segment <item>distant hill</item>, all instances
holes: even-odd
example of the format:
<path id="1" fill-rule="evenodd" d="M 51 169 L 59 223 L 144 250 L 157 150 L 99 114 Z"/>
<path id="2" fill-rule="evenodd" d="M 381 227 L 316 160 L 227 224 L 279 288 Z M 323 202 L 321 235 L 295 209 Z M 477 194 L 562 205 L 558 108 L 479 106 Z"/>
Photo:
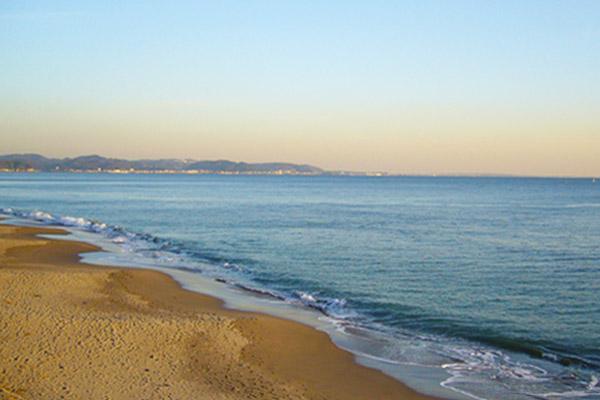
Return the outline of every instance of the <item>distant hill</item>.
<path id="1" fill-rule="evenodd" d="M 237 162 L 225 160 L 207 161 L 172 159 L 144 160 L 129 160 L 103 157 L 98 155 L 93 155 L 59 159 L 45 157 L 38 154 L 8 154 L 0 157 L 0 170 L 19 171 L 33 170 L 51 172 L 157 172 L 204 173 L 251 174 L 309 174 L 316 175 L 326 173 L 323 169 L 309 165 L 300 165 L 288 163 L 258 163 L 254 164 L 242 162 Z"/>
<path id="2" fill-rule="evenodd" d="M 185 170 L 194 170 L 212 172 L 238 172 L 269 173 L 280 172 L 282 173 L 297 174 L 301 173 L 306 174 L 323 174 L 325 171 L 320 168 L 308 165 L 300 165 L 288 163 L 263 163 L 253 164 L 242 162 L 235 162 L 224 160 L 219 160 L 217 161 L 200 161 L 189 164 L 184 167 Z"/>
<path id="3" fill-rule="evenodd" d="M 32 170 L 33 166 L 29 163 L 18 160 L 6 160 L 0 159 L 0 171 L 25 171 Z"/>
<path id="4" fill-rule="evenodd" d="M 36 170 L 41 170 L 55 160 L 47 158 L 38 154 L 9 154 L 11 155 L 0 156 L 0 161 L 9 162 L 14 162 L 25 163 L 30 167 Z"/>

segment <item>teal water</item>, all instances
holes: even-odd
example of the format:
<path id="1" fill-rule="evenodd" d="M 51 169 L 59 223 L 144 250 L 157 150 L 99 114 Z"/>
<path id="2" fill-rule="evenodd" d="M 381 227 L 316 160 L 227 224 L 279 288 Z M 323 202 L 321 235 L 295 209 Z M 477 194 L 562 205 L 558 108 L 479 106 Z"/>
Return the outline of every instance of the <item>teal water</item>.
<path id="1" fill-rule="evenodd" d="M 0 174 L 0 207 L 4 214 L 92 231 L 131 252 L 163 266 L 187 270 L 324 312 L 341 331 L 373 338 L 373 346 L 363 346 L 357 351 L 392 364 L 443 368 L 449 378 L 439 383 L 458 394 L 484 399 L 584 398 L 600 399 L 600 199 L 600 184 L 588 179 L 381 177 L 62 174 L 4 174 Z"/>

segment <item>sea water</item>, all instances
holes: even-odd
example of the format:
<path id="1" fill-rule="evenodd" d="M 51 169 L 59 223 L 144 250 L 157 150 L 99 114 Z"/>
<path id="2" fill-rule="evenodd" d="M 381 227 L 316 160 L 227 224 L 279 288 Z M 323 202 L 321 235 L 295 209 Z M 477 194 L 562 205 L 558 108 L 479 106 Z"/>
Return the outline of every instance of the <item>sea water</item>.
<path id="1" fill-rule="evenodd" d="M 453 398 L 502 399 L 600 399 L 600 185 L 591 179 L 542 178 L 388 177 L 299 176 L 0 173 L 0 208 L 5 217 L 67 227 L 116 250 L 104 260 L 186 273 L 248 294 L 248 304 L 261 297 L 275 308 L 312 310 L 337 344 L 354 352 L 362 363 L 378 368 L 422 391 Z"/>

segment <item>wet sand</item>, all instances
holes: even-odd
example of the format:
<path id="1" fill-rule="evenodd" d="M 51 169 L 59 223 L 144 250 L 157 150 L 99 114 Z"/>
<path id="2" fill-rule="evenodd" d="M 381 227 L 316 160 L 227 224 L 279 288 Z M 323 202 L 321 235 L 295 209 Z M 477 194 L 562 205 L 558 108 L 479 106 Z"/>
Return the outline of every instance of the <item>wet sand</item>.
<path id="1" fill-rule="evenodd" d="M 378 371 L 358 365 L 351 354 L 336 347 L 326 334 L 299 323 L 261 314 L 224 309 L 220 300 L 184 290 L 170 276 L 155 271 L 92 266 L 80 263 L 79 253 L 99 251 L 95 246 L 81 242 L 51 240 L 34 236 L 41 233 L 63 234 L 61 229 L 18 227 L 0 224 L 0 399 L 323 399 L 422 399 L 434 399 L 418 393 Z"/>

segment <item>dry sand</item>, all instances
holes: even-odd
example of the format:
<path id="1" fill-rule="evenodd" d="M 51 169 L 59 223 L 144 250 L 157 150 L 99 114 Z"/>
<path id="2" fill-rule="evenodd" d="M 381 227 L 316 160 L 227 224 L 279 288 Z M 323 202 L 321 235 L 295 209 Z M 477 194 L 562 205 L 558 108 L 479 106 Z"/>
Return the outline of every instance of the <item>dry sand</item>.
<path id="1" fill-rule="evenodd" d="M 219 300 L 184 290 L 169 276 L 154 271 L 91 266 L 79 263 L 78 253 L 100 250 L 86 243 L 42 239 L 34 235 L 41 233 L 61 234 L 62 230 L 0 225 L 0 399 L 358 399 L 433 399 L 417 393 L 382 373 L 356 364 L 352 355 L 336 347 L 326 334 L 298 323 L 265 315 L 224 309 Z"/>

